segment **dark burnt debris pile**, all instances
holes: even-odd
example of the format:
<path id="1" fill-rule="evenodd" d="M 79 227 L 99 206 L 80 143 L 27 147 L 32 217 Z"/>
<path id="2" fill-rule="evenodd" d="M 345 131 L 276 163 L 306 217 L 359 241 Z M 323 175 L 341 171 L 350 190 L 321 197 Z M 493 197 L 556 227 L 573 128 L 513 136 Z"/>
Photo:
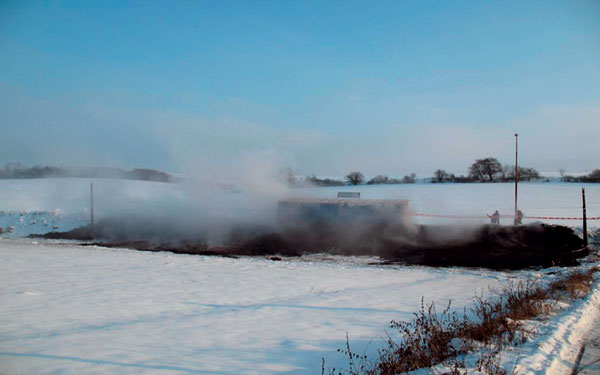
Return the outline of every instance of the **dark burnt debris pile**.
<path id="1" fill-rule="evenodd" d="M 280 202 L 277 227 L 266 227 L 239 224 L 229 227 L 226 235 L 221 238 L 220 245 L 209 245 L 210 230 L 201 230 L 172 222 L 144 217 L 128 218 L 111 218 L 103 220 L 93 226 L 82 227 L 68 232 L 50 233 L 42 236 L 47 238 L 80 240 L 111 247 L 126 247 L 149 251 L 168 251 L 187 254 L 233 256 L 299 256 L 312 253 L 330 253 L 344 255 L 379 255 L 383 263 L 446 266 L 485 267 L 495 269 L 517 269 L 531 267 L 569 266 L 577 263 L 577 258 L 587 255 L 586 251 L 573 252 L 583 247 L 583 242 L 570 228 L 541 224 L 517 226 L 484 225 L 476 226 L 451 226 L 415 225 L 409 219 L 406 201 L 335 200 L 293 200 Z"/>

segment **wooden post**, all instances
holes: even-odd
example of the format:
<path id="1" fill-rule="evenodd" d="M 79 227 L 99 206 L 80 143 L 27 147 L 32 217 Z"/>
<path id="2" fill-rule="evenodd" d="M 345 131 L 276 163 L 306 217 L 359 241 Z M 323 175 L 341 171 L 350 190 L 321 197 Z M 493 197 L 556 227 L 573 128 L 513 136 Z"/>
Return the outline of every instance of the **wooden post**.
<path id="1" fill-rule="evenodd" d="M 515 160 L 514 181 L 515 185 L 514 186 L 514 225 L 518 225 L 518 214 L 517 216 L 518 210 L 517 202 L 518 184 L 518 135 L 519 134 L 515 133 Z"/>
<path id="2" fill-rule="evenodd" d="M 94 208 L 93 189 L 93 182 L 91 182 L 90 185 L 90 205 L 91 223 L 92 228 L 94 225 Z"/>
<path id="3" fill-rule="evenodd" d="M 587 247 L 588 245 L 587 225 L 586 210 L 585 194 L 585 190 L 586 189 L 582 188 L 582 198 L 583 206 L 582 204 L 583 214 L 583 235 L 584 247 Z"/>

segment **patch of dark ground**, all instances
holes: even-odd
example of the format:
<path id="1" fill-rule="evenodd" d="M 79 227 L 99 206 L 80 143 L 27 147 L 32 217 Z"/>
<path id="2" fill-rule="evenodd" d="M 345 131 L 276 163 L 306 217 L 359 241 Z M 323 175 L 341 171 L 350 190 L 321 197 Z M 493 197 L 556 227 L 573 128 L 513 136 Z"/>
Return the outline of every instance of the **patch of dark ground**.
<path id="1" fill-rule="evenodd" d="M 146 251 L 169 251 L 174 253 L 233 257 L 238 256 L 280 256 L 293 257 L 305 254 L 326 253 L 341 255 L 360 255 L 379 256 L 384 264 L 425 265 L 443 267 L 459 266 L 466 267 L 483 267 L 493 269 L 519 269 L 533 267 L 570 266 L 578 264 L 577 258 L 588 255 L 588 250 L 572 252 L 583 247 L 583 241 L 569 227 L 540 224 L 517 226 L 484 225 L 473 227 L 409 225 L 382 221 L 349 226 L 333 223 L 321 223 L 302 226 L 276 228 L 244 225 L 231 228 L 221 246 L 208 245 L 206 231 L 182 228 L 174 223 L 164 223 L 149 219 L 138 218 L 134 219 L 111 218 L 103 220 L 93 226 L 82 227 L 66 232 L 54 232 L 38 236 L 44 238 L 89 241 L 93 244 L 108 247 L 123 247 Z"/>

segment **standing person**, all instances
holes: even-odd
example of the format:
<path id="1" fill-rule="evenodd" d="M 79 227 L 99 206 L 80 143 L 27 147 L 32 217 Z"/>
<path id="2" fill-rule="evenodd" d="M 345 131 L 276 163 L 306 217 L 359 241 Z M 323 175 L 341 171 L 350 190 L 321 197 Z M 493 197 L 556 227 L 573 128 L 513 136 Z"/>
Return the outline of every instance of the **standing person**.
<path id="1" fill-rule="evenodd" d="M 488 215 L 489 219 L 490 217 L 491 224 L 499 224 L 500 222 L 500 215 L 497 209 L 492 215 Z"/>
<path id="2" fill-rule="evenodd" d="M 522 225 L 522 220 L 524 216 L 523 212 L 521 210 L 517 210 L 516 217 L 516 221 L 517 225 Z"/>

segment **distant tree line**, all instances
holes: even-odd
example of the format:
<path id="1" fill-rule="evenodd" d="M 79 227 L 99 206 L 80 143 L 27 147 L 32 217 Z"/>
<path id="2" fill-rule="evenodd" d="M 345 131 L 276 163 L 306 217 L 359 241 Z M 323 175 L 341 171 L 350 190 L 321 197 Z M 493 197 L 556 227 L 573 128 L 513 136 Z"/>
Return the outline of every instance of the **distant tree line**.
<path id="1" fill-rule="evenodd" d="M 309 184 L 311 185 L 324 187 L 329 186 L 342 186 L 346 184 L 342 181 L 332 179 L 328 178 L 322 179 L 317 178 L 314 174 L 311 176 L 306 176 L 303 181 L 305 184 Z M 297 186 L 300 183 L 296 183 Z"/>
<path id="2" fill-rule="evenodd" d="M 490 157 L 480 159 L 476 159 L 469 167 L 469 174 L 457 176 L 442 169 L 435 170 L 431 179 L 431 183 L 443 183 L 508 182 L 514 181 L 515 177 L 515 165 L 502 165 L 496 158 Z M 353 171 L 347 174 L 344 181 L 327 178 L 323 179 L 318 178 L 314 175 L 301 178 L 296 178 L 290 168 L 285 170 L 286 178 L 290 186 L 300 187 L 305 186 L 331 186 L 360 185 L 365 184 L 369 185 L 386 184 L 406 184 L 415 183 L 417 178 L 416 174 L 412 173 L 400 179 L 396 178 L 391 178 L 386 175 L 378 175 L 366 181 L 364 175 L 358 171 Z M 559 169 L 561 176 L 561 181 L 568 182 L 596 182 L 600 183 L 600 169 L 595 169 L 590 173 L 586 175 L 577 177 L 565 174 L 565 169 Z M 543 178 L 535 168 L 527 167 L 518 167 L 516 172 L 518 177 L 518 181 L 534 181 Z"/>
<path id="3" fill-rule="evenodd" d="M 410 184 L 415 183 L 416 179 L 416 173 L 411 173 L 410 175 L 406 175 L 401 179 L 390 178 L 386 175 L 378 175 L 371 179 L 367 183 L 368 185 L 381 184 Z"/>
<path id="4" fill-rule="evenodd" d="M 561 171 L 561 181 L 568 182 L 579 182 L 596 183 L 600 183 L 600 169 L 594 169 L 593 171 L 586 175 L 582 176 L 573 176 L 564 174 L 564 170 L 559 170 L 560 173 Z"/>
<path id="5" fill-rule="evenodd" d="M 291 187 L 298 187 L 317 186 L 321 187 L 353 185 L 360 185 L 365 183 L 365 177 L 361 172 L 353 171 L 346 175 L 344 181 L 328 178 L 319 178 L 314 175 L 309 175 L 302 178 L 296 177 L 293 170 L 290 168 L 286 168 L 281 171 L 281 178 Z M 417 175 L 412 173 L 409 175 L 405 175 L 402 179 L 390 178 L 386 175 L 377 175 L 366 182 L 367 185 L 384 184 L 402 184 L 415 183 Z"/>
<path id="6" fill-rule="evenodd" d="M 514 181 L 515 177 L 515 169 L 514 165 L 502 165 L 496 158 L 490 157 L 478 159 L 470 165 L 468 176 L 456 176 L 441 169 L 434 171 L 432 179 L 432 183 L 457 182 L 503 182 Z M 517 167 L 517 175 L 519 181 L 531 181 L 541 178 L 540 174 L 536 169 L 528 167 Z"/>
<path id="7" fill-rule="evenodd" d="M 70 167 L 40 166 L 26 167 L 19 163 L 7 163 L 0 171 L 0 179 L 20 179 L 43 178 L 65 178 L 69 177 L 90 178 L 109 178 L 139 180 L 161 182 L 174 182 L 174 177 L 167 173 L 152 169 L 135 169 L 128 171 L 119 168 L 97 167 Z"/>
<path id="8" fill-rule="evenodd" d="M 406 175 L 401 179 L 390 178 L 386 175 L 378 175 L 366 182 L 367 185 L 384 184 L 400 184 L 415 183 L 416 179 L 416 174 L 412 173 L 410 175 Z M 347 184 L 352 185 L 358 185 L 364 183 L 364 175 L 360 172 L 354 171 L 345 176 Z"/>

